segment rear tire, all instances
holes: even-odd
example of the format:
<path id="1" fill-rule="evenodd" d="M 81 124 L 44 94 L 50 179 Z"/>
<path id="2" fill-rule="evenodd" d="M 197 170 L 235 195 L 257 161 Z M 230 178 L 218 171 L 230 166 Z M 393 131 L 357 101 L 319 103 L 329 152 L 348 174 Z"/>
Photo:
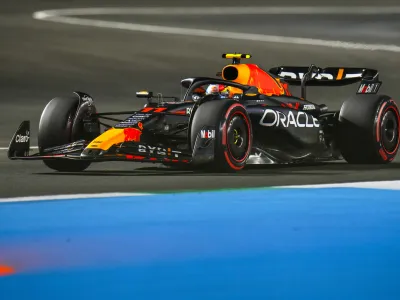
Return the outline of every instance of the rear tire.
<path id="1" fill-rule="evenodd" d="M 344 102 L 341 108 L 338 123 L 337 137 L 338 145 L 344 159 L 348 162 L 354 164 L 383 164 L 391 162 L 397 154 L 400 141 L 400 117 L 399 110 L 395 102 L 389 96 L 381 95 L 356 95 L 356 96 Z"/>
<path id="2" fill-rule="evenodd" d="M 58 146 L 74 142 L 80 138 L 80 134 L 74 133 L 74 139 L 73 137 L 72 128 L 74 120 L 79 104 L 79 99 L 76 97 L 59 97 L 51 100 L 47 105 L 42 113 L 39 125 L 38 142 L 39 150 L 40 154 L 44 155 L 44 149 Z M 62 172 L 78 172 L 83 171 L 89 167 L 91 163 L 86 161 L 64 160 L 43 160 L 44 164 L 51 169 Z"/>
<path id="3" fill-rule="evenodd" d="M 233 100 L 216 100 L 201 104 L 196 111 L 193 120 L 191 128 L 191 147 L 194 148 L 198 134 L 205 127 L 215 127 L 214 160 L 207 167 L 212 171 L 221 172 L 231 172 L 238 171 L 244 168 L 251 151 L 252 145 L 252 125 L 248 114 L 243 105 Z"/>

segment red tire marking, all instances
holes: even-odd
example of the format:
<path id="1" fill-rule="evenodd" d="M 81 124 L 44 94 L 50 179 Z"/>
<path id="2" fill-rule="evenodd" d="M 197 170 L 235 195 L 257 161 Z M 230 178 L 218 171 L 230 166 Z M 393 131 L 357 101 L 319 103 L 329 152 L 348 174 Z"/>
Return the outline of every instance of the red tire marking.
<path id="1" fill-rule="evenodd" d="M 225 132 L 226 124 L 228 122 L 225 122 L 222 129 L 222 144 L 225 145 L 226 145 L 226 139 L 227 141 L 226 134 L 226 130 Z M 235 104 L 231 106 L 225 115 L 225 119 L 226 121 L 228 117 L 230 112 L 236 107 L 242 107 L 244 110 L 244 107 L 240 104 Z"/>
<path id="2" fill-rule="evenodd" d="M 379 152 L 381 156 L 384 160 L 387 160 L 388 157 L 387 156 L 384 149 L 380 148 L 379 151 Z"/>
<path id="3" fill-rule="evenodd" d="M 232 164 L 232 162 L 231 162 L 229 157 L 227 151 L 225 151 L 224 154 L 227 162 L 232 169 L 237 170 L 242 170 L 240 169 L 244 168 L 244 166 L 238 167 Z"/>
<path id="4" fill-rule="evenodd" d="M 242 115 L 247 125 L 248 135 L 249 139 L 250 137 L 250 126 L 247 120 L 247 119 L 246 115 L 242 112 L 241 111 L 237 111 L 231 116 L 231 120 L 237 114 L 238 114 Z M 241 160 L 237 160 L 237 159 L 233 157 L 229 147 L 229 144 L 228 146 L 229 154 L 231 155 L 233 160 L 240 163 L 244 161 L 246 156 L 242 159 Z M 246 155 L 250 148 L 250 142 L 248 145 L 248 150 L 247 148 Z"/>
<path id="5" fill-rule="evenodd" d="M 226 125 L 228 122 L 228 117 L 231 111 L 236 107 L 241 107 L 244 109 L 243 105 L 239 104 L 233 104 L 226 113 L 225 116 L 225 122 L 222 129 L 222 143 L 223 145 L 227 145 L 227 129 Z M 244 166 L 238 167 L 233 164 L 229 156 L 227 151 L 223 151 L 227 162 L 232 169 L 236 170 L 240 170 L 244 168 Z M 250 140 L 250 125 L 248 121 L 247 117 L 243 112 L 239 111 L 234 114 L 233 114 L 230 119 L 232 119 L 235 114 L 237 113 L 241 114 L 246 122 L 248 131 L 248 136 Z M 240 163 L 244 161 L 247 155 L 245 155 L 243 159 L 241 160 L 236 160 L 236 159 L 232 157 L 235 161 Z M 250 141 L 248 144 L 248 148 L 246 152 L 246 154 L 250 151 Z M 230 152 L 229 146 L 227 147 L 229 151 Z"/>
<path id="6" fill-rule="evenodd" d="M 399 146 L 400 141 L 399 136 L 400 138 L 400 116 L 397 109 L 397 107 L 394 103 L 386 107 L 384 106 L 383 105 L 378 114 L 376 130 L 377 142 L 381 143 L 380 139 L 381 121 L 382 115 L 388 111 L 390 109 L 392 109 L 395 113 L 397 117 L 397 135 L 398 141 L 396 147 L 393 151 L 389 152 L 384 146 L 382 143 L 382 146 L 385 152 L 389 155 L 390 155 L 394 154 L 397 150 Z M 384 159 L 387 160 L 387 156 L 384 157 L 380 151 L 379 152 Z M 385 109 L 383 112 L 384 107 Z"/>

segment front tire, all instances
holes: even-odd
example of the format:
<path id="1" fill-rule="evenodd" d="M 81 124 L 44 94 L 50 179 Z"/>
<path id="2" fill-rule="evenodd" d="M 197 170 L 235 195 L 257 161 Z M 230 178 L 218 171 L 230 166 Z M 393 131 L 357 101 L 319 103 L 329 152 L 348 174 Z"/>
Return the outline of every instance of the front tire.
<path id="1" fill-rule="evenodd" d="M 252 145 L 252 125 L 248 114 L 244 106 L 236 101 L 232 100 L 216 100 L 201 104 L 194 114 L 191 129 L 191 147 L 194 149 L 199 134 L 203 128 L 211 127 L 215 128 L 214 153 L 214 160 L 206 166 L 213 171 L 232 172 L 242 170 L 245 166 L 251 151 Z"/>
<path id="2" fill-rule="evenodd" d="M 399 110 L 395 102 L 389 96 L 381 95 L 357 95 L 343 103 L 339 116 L 337 136 L 338 145 L 344 159 L 348 162 L 354 164 L 383 164 L 391 162 L 395 157 L 398 151 L 400 140 L 400 117 Z"/>
<path id="3" fill-rule="evenodd" d="M 76 97 L 59 97 L 51 100 L 47 105 L 42 113 L 39 125 L 38 140 L 39 154 L 44 155 L 44 149 L 63 145 L 74 142 L 81 137 L 79 133 L 73 133 L 74 120 L 79 104 L 79 99 Z M 43 160 L 44 164 L 51 169 L 62 172 L 78 172 L 83 171 L 90 166 L 90 162 L 86 161 L 64 160 Z"/>

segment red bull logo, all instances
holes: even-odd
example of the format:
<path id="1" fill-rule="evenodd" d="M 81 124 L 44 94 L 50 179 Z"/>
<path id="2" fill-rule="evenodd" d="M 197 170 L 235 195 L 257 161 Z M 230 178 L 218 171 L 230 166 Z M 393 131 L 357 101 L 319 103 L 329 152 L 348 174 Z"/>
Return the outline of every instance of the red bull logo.
<path id="1" fill-rule="evenodd" d="M 139 142 L 141 137 L 142 132 L 140 129 L 132 128 L 125 128 L 124 131 L 125 138 L 124 139 L 125 142 L 133 141 L 135 142 Z"/>

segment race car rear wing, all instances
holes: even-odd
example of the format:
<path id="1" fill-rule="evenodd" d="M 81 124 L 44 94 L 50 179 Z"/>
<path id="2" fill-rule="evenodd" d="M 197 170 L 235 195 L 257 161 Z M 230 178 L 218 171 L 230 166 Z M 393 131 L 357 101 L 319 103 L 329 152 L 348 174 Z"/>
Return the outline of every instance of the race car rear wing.
<path id="1" fill-rule="evenodd" d="M 381 86 L 382 82 L 379 81 L 379 74 L 377 70 L 364 68 L 355 68 L 333 67 L 322 68 L 312 65 L 308 67 L 304 66 L 281 66 L 272 68 L 268 71 L 282 79 L 288 84 L 302 87 L 302 98 L 305 98 L 305 86 L 343 86 L 353 84 L 361 81 L 360 85 L 357 91 L 357 94 L 376 94 Z"/>

